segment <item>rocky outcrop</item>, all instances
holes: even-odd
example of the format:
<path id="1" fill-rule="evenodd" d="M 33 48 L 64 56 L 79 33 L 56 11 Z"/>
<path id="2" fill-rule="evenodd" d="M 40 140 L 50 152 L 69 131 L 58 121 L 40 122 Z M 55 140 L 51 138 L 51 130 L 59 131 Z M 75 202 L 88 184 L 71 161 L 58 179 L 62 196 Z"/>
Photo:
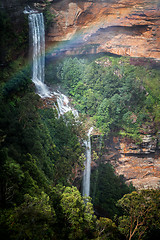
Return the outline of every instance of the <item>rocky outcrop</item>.
<path id="1" fill-rule="evenodd" d="M 51 4 L 50 10 L 53 15 L 53 22 L 49 32 L 47 34 L 46 38 L 47 46 L 51 48 L 51 55 L 55 56 L 55 55 L 63 53 L 68 54 L 83 54 L 105 52 L 109 52 L 115 54 L 136 57 L 142 57 L 153 58 L 160 61 L 160 4 L 159 0 L 109 0 L 48 0 Z M 28 5 L 41 11 L 46 7 L 46 1 L 42 0 L 1 0 L 0 5 L 0 9 L 2 10 L 6 9 L 13 18 L 13 22 L 16 21 L 19 25 L 19 15 L 21 19 L 23 16 L 24 7 Z M 58 45 L 62 42 L 61 46 Z"/>
<path id="2" fill-rule="evenodd" d="M 124 175 L 127 184 L 132 183 L 138 189 L 144 189 L 151 188 L 156 189 L 160 187 L 160 153 L 158 141 L 158 138 L 152 135 L 143 135 L 141 144 L 135 144 L 132 140 L 125 138 L 118 137 L 114 137 L 104 141 L 102 155 L 98 160 L 105 163 L 109 163 L 113 165 L 117 174 L 120 175 Z M 96 146 L 100 146 L 99 139 L 100 137 L 93 136 L 93 148 L 99 150 Z M 98 163 L 93 162 L 92 166 L 96 167 Z"/>
<path id="3" fill-rule="evenodd" d="M 146 57 L 160 59 L 160 4 L 159 0 L 117 0 L 77 0 L 62 0 L 60 1 L 52 1 L 51 9 L 52 13 L 56 16 L 47 38 L 48 45 L 59 42 L 63 42 L 60 51 L 70 54 L 85 53 L 89 53 L 108 52 L 121 55 L 126 55 L 136 57 Z M 52 51 L 54 56 L 60 52 Z"/>

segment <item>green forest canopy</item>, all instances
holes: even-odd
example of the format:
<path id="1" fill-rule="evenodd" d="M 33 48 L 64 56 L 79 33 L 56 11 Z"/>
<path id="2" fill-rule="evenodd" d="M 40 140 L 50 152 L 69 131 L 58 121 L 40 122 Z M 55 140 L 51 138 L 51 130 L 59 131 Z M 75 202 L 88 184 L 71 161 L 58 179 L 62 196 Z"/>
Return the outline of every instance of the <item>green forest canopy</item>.
<path id="1" fill-rule="evenodd" d="M 151 69 L 148 61 L 147 67 L 141 66 L 135 66 L 129 63 L 133 60 L 128 59 L 130 58 L 123 57 L 103 56 L 103 57 L 90 60 L 86 58 L 69 57 L 65 59 L 54 68 L 52 64 L 47 68 L 47 81 L 52 84 L 56 81 L 50 78 L 52 70 L 55 78 L 62 86 L 71 98 L 73 103 L 80 113 L 86 114 L 93 121 L 95 121 L 95 125 L 100 129 L 102 133 L 108 134 L 112 132 L 118 134 L 131 137 L 136 141 L 140 141 L 140 130 L 143 131 L 154 119 L 155 127 L 155 132 L 158 130 L 159 124 L 160 106 L 159 91 L 159 81 L 160 69 Z M 55 71 L 58 74 L 55 76 Z"/>

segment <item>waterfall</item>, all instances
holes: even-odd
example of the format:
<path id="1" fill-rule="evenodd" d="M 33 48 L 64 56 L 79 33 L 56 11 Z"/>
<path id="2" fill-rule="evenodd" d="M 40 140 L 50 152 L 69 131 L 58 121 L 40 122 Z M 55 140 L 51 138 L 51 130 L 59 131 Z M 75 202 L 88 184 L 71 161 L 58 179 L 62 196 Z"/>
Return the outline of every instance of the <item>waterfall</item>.
<path id="1" fill-rule="evenodd" d="M 87 135 L 88 137 L 87 141 L 84 142 L 86 146 L 86 156 L 85 167 L 83 177 L 83 189 L 82 194 L 83 196 L 87 196 L 87 198 L 90 194 L 90 181 L 91 165 L 91 143 L 90 136 L 93 129 L 93 128 L 92 126 L 89 130 Z"/>
<path id="2" fill-rule="evenodd" d="M 37 92 L 42 98 L 56 96 L 57 100 L 57 104 L 58 105 L 54 104 L 54 108 L 56 109 L 58 113 L 58 117 L 71 110 L 73 114 L 77 119 L 78 115 L 78 111 L 74 109 L 69 106 L 69 99 L 65 95 L 58 91 L 59 92 L 50 92 L 46 84 L 44 84 L 45 74 L 45 33 L 44 22 L 43 13 L 39 13 L 35 10 L 31 9 L 28 5 L 23 12 L 24 14 L 28 14 L 29 24 L 30 35 L 32 55 L 32 80 L 36 86 Z"/>
<path id="3" fill-rule="evenodd" d="M 28 14 L 29 23 L 30 37 L 31 42 L 32 58 L 32 80 L 36 86 L 37 92 L 42 98 L 45 97 L 49 97 L 56 96 L 57 100 L 57 104 L 58 105 L 54 104 L 54 108 L 57 110 L 58 116 L 59 117 L 69 111 L 73 111 L 72 112 L 75 118 L 79 118 L 78 111 L 72 108 L 69 104 L 69 99 L 65 95 L 60 92 L 55 92 L 51 93 L 48 88 L 44 83 L 45 75 L 45 31 L 44 24 L 43 13 L 39 13 L 35 10 L 32 10 L 29 6 L 24 9 L 24 14 Z M 88 135 L 88 140 L 84 142 L 86 146 L 86 157 L 84 174 L 83 179 L 83 196 L 89 196 L 90 192 L 90 183 L 91 161 L 91 146 L 90 135 L 93 129 L 93 127 L 91 127 L 88 132 L 87 137 Z"/>
<path id="4" fill-rule="evenodd" d="M 37 11 L 31 10 L 25 10 L 23 13 L 28 14 L 30 35 L 32 54 L 32 80 L 36 86 L 37 92 L 41 97 L 50 97 L 51 93 L 47 87 L 44 83 L 45 73 L 45 31 L 44 24 L 43 13 L 38 13 Z"/>
<path id="5" fill-rule="evenodd" d="M 71 111 L 75 118 L 78 118 L 79 116 L 78 111 L 72 108 L 69 104 L 69 100 L 67 96 L 58 91 L 59 92 L 54 92 L 53 94 L 57 97 L 58 111 L 57 108 L 56 104 L 55 107 L 58 113 L 58 117 L 59 117 L 67 112 Z"/>

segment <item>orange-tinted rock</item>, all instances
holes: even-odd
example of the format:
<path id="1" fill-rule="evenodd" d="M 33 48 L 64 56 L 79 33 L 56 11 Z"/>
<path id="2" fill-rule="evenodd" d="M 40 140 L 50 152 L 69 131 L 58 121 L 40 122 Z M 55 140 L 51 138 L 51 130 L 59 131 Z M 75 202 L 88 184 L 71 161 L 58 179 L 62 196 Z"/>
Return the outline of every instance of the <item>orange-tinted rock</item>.
<path id="1" fill-rule="evenodd" d="M 160 5 L 159 0 L 130 0 L 109 0 L 98 0 L 94 1 L 88 0 L 81 0 L 77 1 L 73 0 L 64 0 L 60 1 L 52 2 L 52 10 L 56 15 L 55 21 L 48 34 L 47 39 L 48 43 L 59 42 L 68 40 L 72 40 L 69 44 L 63 45 L 61 50 L 66 52 L 67 54 L 82 53 L 110 52 L 116 54 L 123 55 L 127 55 L 135 57 L 146 57 L 160 59 Z"/>
<path id="2" fill-rule="evenodd" d="M 39 108 L 43 109 L 44 108 L 54 108 L 56 101 L 57 100 L 55 96 L 54 95 L 51 97 L 45 98 L 41 98 L 40 100 L 42 104 L 41 105 Z"/>
<path id="3" fill-rule="evenodd" d="M 146 188 L 154 188 L 156 189 L 160 187 L 160 153 L 158 145 L 157 139 L 150 135 L 145 135 L 143 139 L 142 143 L 138 145 L 133 142 L 132 140 L 128 139 L 124 139 L 119 137 L 115 137 L 111 139 L 105 141 L 104 146 L 104 151 L 102 155 L 99 160 L 100 161 L 105 163 L 109 163 L 113 165 L 117 174 L 120 175 L 124 175 L 125 179 L 128 184 L 132 182 L 134 186 L 138 189 Z M 92 144 L 94 149 L 99 151 L 98 147 L 98 143 L 95 136 L 93 139 Z"/>

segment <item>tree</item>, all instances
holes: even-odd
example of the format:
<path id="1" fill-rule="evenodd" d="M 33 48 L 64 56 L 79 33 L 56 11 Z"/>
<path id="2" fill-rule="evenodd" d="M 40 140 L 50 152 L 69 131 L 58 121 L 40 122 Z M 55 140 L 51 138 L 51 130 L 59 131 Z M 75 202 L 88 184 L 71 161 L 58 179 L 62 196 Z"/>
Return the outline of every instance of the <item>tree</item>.
<path id="1" fill-rule="evenodd" d="M 100 217 L 97 221 L 97 232 L 98 238 L 97 236 L 96 240 L 117 240 L 121 239 L 120 236 L 120 234 L 116 225 L 112 220 L 108 218 Z"/>
<path id="2" fill-rule="evenodd" d="M 84 68 L 85 66 L 84 61 L 79 60 L 76 58 L 66 58 L 63 63 L 64 64 L 60 64 L 58 68 L 58 72 L 57 74 L 58 76 L 65 86 L 71 93 L 72 95 L 72 86 L 73 88 L 75 84 L 81 80 L 83 72 L 84 72 Z"/>
<path id="3" fill-rule="evenodd" d="M 100 105 L 98 111 L 96 118 L 97 120 L 97 128 L 98 126 L 103 133 L 104 131 L 106 135 L 108 134 L 110 130 L 110 126 L 113 122 L 114 121 L 110 115 L 109 110 L 109 103 L 108 99 L 105 98 Z"/>
<path id="4" fill-rule="evenodd" d="M 92 214 L 94 213 L 92 204 L 91 204 L 89 199 L 86 201 L 84 201 L 76 187 L 66 187 L 63 193 L 62 192 L 62 196 L 60 204 L 62 208 L 69 231 L 68 234 L 68 238 L 71 239 L 85 239 L 87 235 L 87 239 L 93 238 L 95 223 L 95 216 Z"/>
<path id="5" fill-rule="evenodd" d="M 123 233 L 124 233 L 127 239 L 129 240 L 134 239 L 139 239 L 137 240 L 143 239 L 143 237 L 147 230 L 148 229 L 154 226 L 158 226 L 160 229 L 160 219 L 159 221 L 160 213 L 160 191 L 158 190 L 144 190 L 137 192 L 135 191 L 130 194 L 127 194 L 123 196 L 123 198 L 118 201 L 119 204 L 123 209 L 125 213 L 126 214 L 119 218 L 119 230 Z"/>
<path id="6" fill-rule="evenodd" d="M 14 203 L 16 199 L 16 198 L 20 198 L 20 186 L 22 183 L 24 179 L 24 174 L 19 164 L 10 157 L 8 155 L 8 149 L 5 148 L 5 149 L 0 150 L 0 160 L 1 158 L 0 165 L 0 207 L 5 207 L 10 205 Z"/>
<path id="7" fill-rule="evenodd" d="M 120 216 L 120 210 L 117 205 L 117 201 L 122 198 L 123 195 L 131 192 L 134 188 L 131 186 L 128 187 L 125 183 L 123 176 L 117 176 L 115 173 L 113 166 L 107 163 L 108 164 L 100 164 L 96 169 L 92 171 L 91 178 L 91 195 L 95 210 L 100 216 L 103 216 L 108 217 L 113 219 L 114 215 L 116 214 Z"/>
<path id="8" fill-rule="evenodd" d="M 25 195 L 25 199 L 24 203 L 19 206 L 20 207 L 15 208 L 7 221 L 8 221 L 9 227 L 12 234 L 12 239 L 16 239 L 20 240 L 25 239 L 32 239 L 36 240 L 51 239 L 51 236 L 53 236 L 53 229 L 51 229 L 51 227 L 55 221 L 55 213 L 49 202 L 49 197 L 46 193 L 42 192 L 40 196 L 32 197 L 28 194 Z"/>

